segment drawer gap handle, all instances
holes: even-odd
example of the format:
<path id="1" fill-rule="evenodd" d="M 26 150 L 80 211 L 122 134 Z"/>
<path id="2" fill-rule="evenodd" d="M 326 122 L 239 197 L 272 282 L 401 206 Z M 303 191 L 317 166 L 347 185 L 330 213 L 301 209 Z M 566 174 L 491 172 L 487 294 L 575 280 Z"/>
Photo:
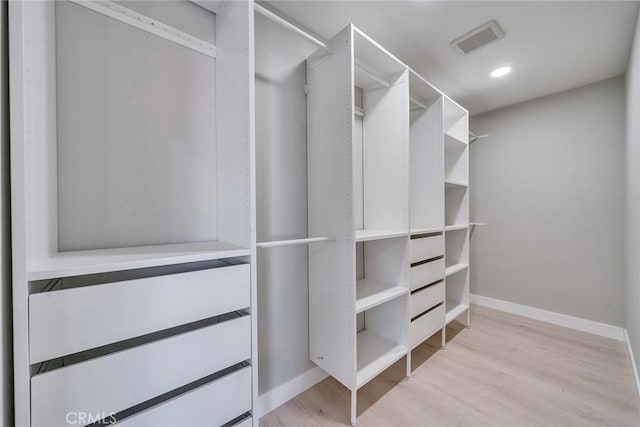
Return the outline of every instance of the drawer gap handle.
<path id="1" fill-rule="evenodd" d="M 440 303 L 432 307 L 426 311 L 412 318 L 411 321 L 412 322 L 428 314 L 439 307 L 444 304 L 444 302 L 440 302 Z"/>
<path id="2" fill-rule="evenodd" d="M 420 291 L 438 284 L 444 281 L 444 279 L 440 279 L 436 281 L 423 286 L 412 291 L 411 290 L 411 294 L 413 294 Z"/>
<path id="3" fill-rule="evenodd" d="M 248 311 L 240 310 L 196 321 L 143 335 L 113 343 L 85 350 L 75 353 L 47 360 L 31 365 L 31 371 L 32 375 L 40 374 L 64 367 L 72 365 L 92 359 L 123 351 L 159 340 L 194 331 L 206 327 L 240 318 L 249 315 Z"/>
<path id="4" fill-rule="evenodd" d="M 415 267 L 423 264 L 437 260 L 444 258 L 444 255 L 440 255 L 440 256 L 435 257 L 425 260 L 420 261 L 413 263 L 411 263 L 411 267 Z"/>

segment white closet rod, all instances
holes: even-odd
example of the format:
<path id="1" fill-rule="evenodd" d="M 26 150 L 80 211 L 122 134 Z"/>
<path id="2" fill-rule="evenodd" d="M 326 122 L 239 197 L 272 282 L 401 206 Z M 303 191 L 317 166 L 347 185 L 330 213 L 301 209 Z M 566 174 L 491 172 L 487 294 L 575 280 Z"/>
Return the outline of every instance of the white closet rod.
<path id="1" fill-rule="evenodd" d="M 427 106 L 423 103 L 412 97 L 410 97 L 410 101 L 412 102 L 421 108 L 426 110 L 427 108 Z"/>
<path id="2" fill-rule="evenodd" d="M 317 46 L 325 49 L 329 51 L 330 50 L 326 44 L 315 37 L 311 35 L 279 16 L 260 5 L 254 2 L 254 10 L 258 13 L 264 16 L 274 22 L 298 34 Z"/>
<path id="3" fill-rule="evenodd" d="M 469 130 L 469 137 L 470 135 L 469 144 L 470 144 L 476 141 L 477 140 L 486 138 L 490 135 L 486 134 L 480 135 L 477 135 Z"/>
<path id="4" fill-rule="evenodd" d="M 255 245 L 259 248 L 267 248 L 287 246 L 298 245 L 313 243 L 332 241 L 336 241 L 334 237 L 316 237 L 312 238 L 308 238 L 287 240 L 267 242 L 259 242 Z"/>
<path id="5" fill-rule="evenodd" d="M 363 66 L 359 64 L 355 64 L 355 68 L 357 69 L 368 76 L 379 84 L 387 88 L 391 86 L 389 82 L 378 76 L 374 73 L 368 70 Z"/>

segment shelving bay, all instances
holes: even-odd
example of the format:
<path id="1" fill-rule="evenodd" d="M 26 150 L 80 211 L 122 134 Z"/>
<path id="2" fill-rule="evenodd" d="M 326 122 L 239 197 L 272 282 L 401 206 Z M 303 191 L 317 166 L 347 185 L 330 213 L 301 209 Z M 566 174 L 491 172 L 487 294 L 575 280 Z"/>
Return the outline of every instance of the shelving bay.
<path id="1" fill-rule="evenodd" d="M 470 326 L 469 297 L 469 157 L 468 132 L 468 112 L 446 97 L 444 98 L 443 117 L 445 140 L 444 169 L 445 205 L 445 258 L 446 262 L 445 275 L 445 325 L 466 313 L 466 325 Z M 443 336 L 443 345 L 446 340 Z"/>
<path id="2" fill-rule="evenodd" d="M 307 60 L 308 108 L 309 131 L 308 144 L 309 236 L 332 235 L 337 239 L 321 248 L 311 247 L 309 252 L 310 344 L 311 359 L 352 391 L 351 422 L 356 424 L 356 390 L 408 353 L 409 285 L 408 269 L 409 259 L 409 104 L 407 67 L 351 24 L 329 41 L 329 51 L 320 49 Z"/>

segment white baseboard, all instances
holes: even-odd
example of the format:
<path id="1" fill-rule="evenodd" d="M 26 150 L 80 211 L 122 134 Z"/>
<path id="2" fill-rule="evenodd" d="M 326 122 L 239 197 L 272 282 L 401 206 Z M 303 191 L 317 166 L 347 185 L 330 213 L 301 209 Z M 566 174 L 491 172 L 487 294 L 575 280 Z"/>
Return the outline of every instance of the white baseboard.
<path id="1" fill-rule="evenodd" d="M 634 381 L 636 387 L 636 391 L 640 397 L 640 379 L 632 347 L 629 338 L 626 328 L 624 331 L 624 340 L 626 344 L 627 348 L 628 355 L 630 360 Z"/>
<path id="2" fill-rule="evenodd" d="M 272 411 L 326 378 L 329 375 L 317 366 L 287 382 L 259 396 L 258 401 L 258 416 L 261 417 Z"/>
<path id="3" fill-rule="evenodd" d="M 597 335 L 622 341 L 624 340 L 625 329 L 617 326 L 602 323 L 558 313 L 532 307 L 483 296 L 471 294 L 470 299 L 471 303 L 490 308 L 557 325 Z"/>

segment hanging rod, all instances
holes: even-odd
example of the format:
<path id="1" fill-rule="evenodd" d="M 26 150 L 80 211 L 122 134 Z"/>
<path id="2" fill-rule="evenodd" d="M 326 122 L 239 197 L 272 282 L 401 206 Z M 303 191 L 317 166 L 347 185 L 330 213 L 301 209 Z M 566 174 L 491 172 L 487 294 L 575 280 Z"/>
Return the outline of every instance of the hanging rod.
<path id="1" fill-rule="evenodd" d="M 410 101 L 412 102 L 421 108 L 426 110 L 427 108 L 427 106 L 423 103 L 412 97 L 410 97 Z"/>
<path id="2" fill-rule="evenodd" d="M 355 67 L 357 69 L 368 76 L 379 84 L 387 88 L 391 87 L 390 83 L 385 80 L 367 69 L 362 65 L 357 63 L 356 62 Z"/>
<path id="3" fill-rule="evenodd" d="M 483 139 L 488 137 L 489 135 L 490 134 L 477 135 L 474 133 L 470 131 L 468 131 L 470 137 L 469 141 L 469 145 L 479 139 Z"/>
<path id="4" fill-rule="evenodd" d="M 326 44 L 288 21 L 258 4 L 254 2 L 254 10 L 258 13 L 264 16 L 274 22 L 296 33 L 309 41 L 319 47 L 328 50 L 330 50 Z"/>
<path id="5" fill-rule="evenodd" d="M 312 238 L 307 238 L 299 239 L 285 240 L 266 242 L 260 242 L 255 245 L 259 248 L 267 248 L 287 246 L 298 245 L 313 243 L 323 242 L 330 241 L 335 241 L 335 237 L 316 237 Z"/>

